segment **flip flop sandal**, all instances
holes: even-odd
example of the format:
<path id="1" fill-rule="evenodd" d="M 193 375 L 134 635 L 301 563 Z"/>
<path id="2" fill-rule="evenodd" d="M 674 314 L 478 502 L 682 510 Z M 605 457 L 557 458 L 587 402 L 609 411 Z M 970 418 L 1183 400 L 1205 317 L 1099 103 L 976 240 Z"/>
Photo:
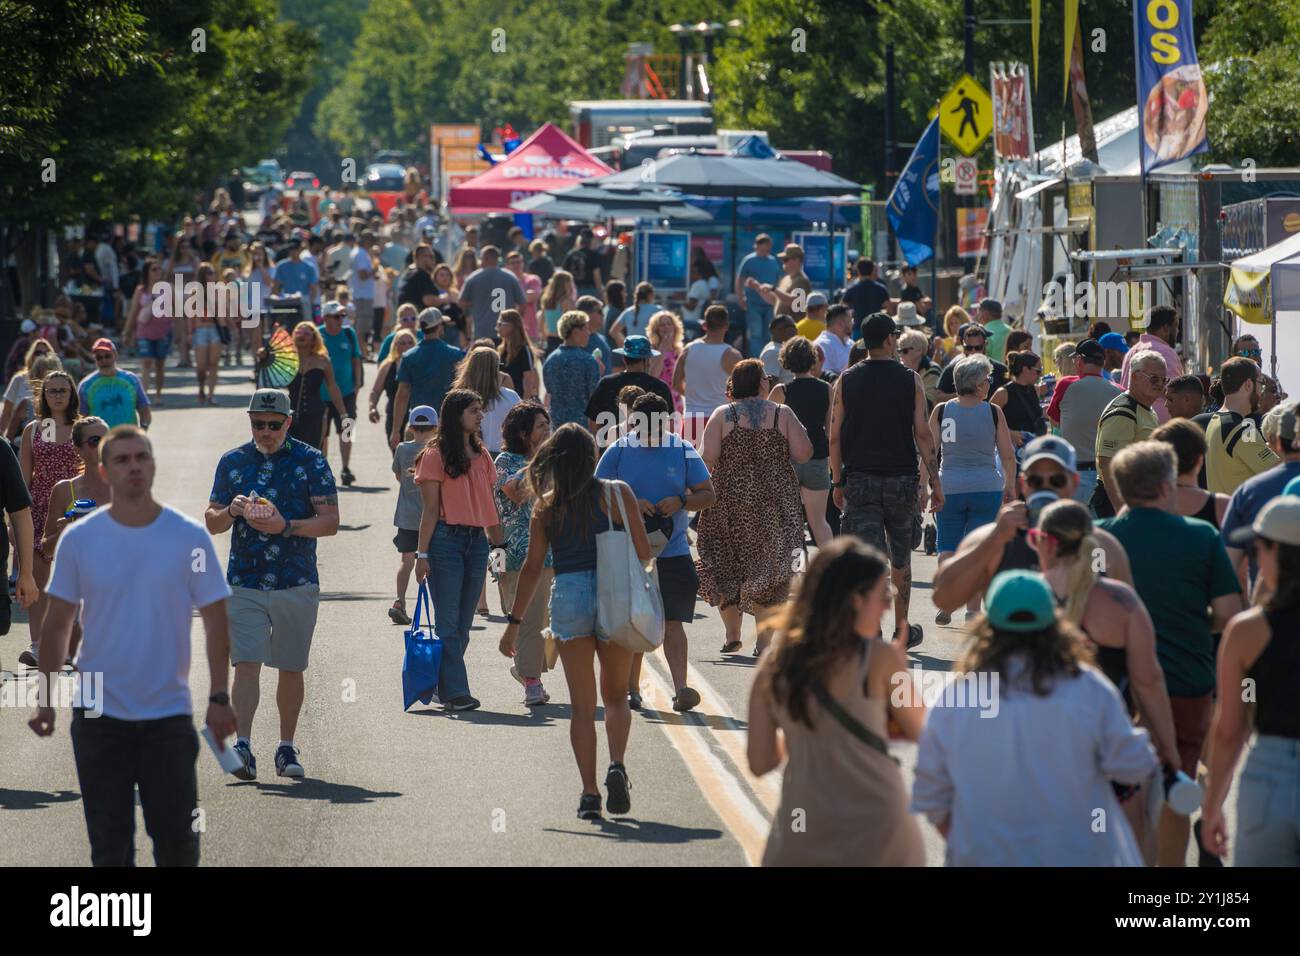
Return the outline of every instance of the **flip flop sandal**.
<path id="1" fill-rule="evenodd" d="M 728 642 L 723 645 L 720 652 L 724 654 L 738 653 L 742 647 L 742 641 L 738 640 Z"/>
<path id="2" fill-rule="evenodd" d="M 388 610 L 388 615 L 393 622 L 400 625 L 410 625 L 411 621 L 404 608 L 393 605 Z"/>

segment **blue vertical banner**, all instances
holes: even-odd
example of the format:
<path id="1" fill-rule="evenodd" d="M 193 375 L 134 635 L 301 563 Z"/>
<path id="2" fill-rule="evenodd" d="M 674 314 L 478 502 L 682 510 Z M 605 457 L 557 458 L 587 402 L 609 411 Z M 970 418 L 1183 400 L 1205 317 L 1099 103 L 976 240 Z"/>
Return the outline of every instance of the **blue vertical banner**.
<path id="1" fill-rule="evenodd" d="M 939 159 L 939 128 L 937 118 L 928 125 L 887 201 L 887 217 L 908 263 L 915 266 L 933 257 L 938 214 L 940 182 Z"/>
<path id="2" fill-rule="evenodd" d="M 1192 0 L 1134 0 L 1134 6 L 1138 107 L 1141 123 L 1141 165 L 1144 173 L 1184 159 L 1208 149 L 1206 130 L 1208 95 L 1194 45 L 1192 13 Z"/>
<path id="3" fill-rule="evenodd" d="M 651 283 L 659 292 L 685 291 L 689 283 L 690 236 L 689 232 L 671 231 L 645 232 L 640 234 L 642 253 L 641 259 L 643 279 Z"/>

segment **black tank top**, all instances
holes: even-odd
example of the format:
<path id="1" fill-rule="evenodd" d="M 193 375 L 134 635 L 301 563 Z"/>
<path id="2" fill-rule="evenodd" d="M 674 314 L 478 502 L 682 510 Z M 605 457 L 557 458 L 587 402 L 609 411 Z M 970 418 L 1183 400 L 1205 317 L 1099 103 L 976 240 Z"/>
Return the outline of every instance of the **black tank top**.
<path id="1" fill-rule="evenodd" d="M 1009 430 L 1030 432 L 1036 435 L 1044 433 L 1041 427 L 1044 417 L 1035 386 L 1018 384 L 1014 382 L 1008 382 L 1005 386 L 1008 393 L 1008 400 L 1003 410 Z"/>
<path id="2" fill-rule="evenodd" d="M 1007 570 L 1024 570 L 1037 572 L 1039 568 L 1039 560 L 1037 552 L 1029 545 L 1026 532 L 1022 530 L 1018 530 L 1013 538 L 1005 545 L 1001 560 L 995 573 L 1000 573 Z"/>
<path id="3" fill-rule="evenodd" d="M 1217 514 L 1216 498 L 1214 494 L 1209 494 L 1204 505 L 1193 517 L 1206 521 L 1212 525 L 1217 529 L 1220 527 Z"/>
<path id="4" fill-rule="evenodd" d="M 918 471 L 917 450 L 913 433 L 916 386 L 915 373 L 901 363 L 890 360 L 866 360 L 850 368 L 840 379 L 845 418 L 841 433 L 845 470 L 887 476 L 915 475 Z"/>
<path id="5" fill-rule="evenodd" d="M 830 399 L 830 387 L 823 381 L 813 378 L 796 378 L 785 385 L 786 405 L 792 409 L 807 431 L 813 448 L 812 459 L 823 459 L 829 456 L 829 448 L 825 425 Z"/>
<path id="6" fill-rule="evenodd" d="M 1130 706 L 1126 648 L 1107 646 L 1097 643 L 1080 623 L 1079 628 L 1085 634 L 1096 651 L 1095 658 L 1097 666 L 1120 692 Z M 1067 603 L 1066 599 L 1056 596 L 1057 607 L 1063 610 Z"/>
<path id="7" fill-rule="evenodd" d="M 1283 610 L 1264 612 L 1272 636 L 1248 674 L 1256 683 L 1256 704 L 1255 727 L 1259 734 L 1300 740 L 1300 606 Z"/>

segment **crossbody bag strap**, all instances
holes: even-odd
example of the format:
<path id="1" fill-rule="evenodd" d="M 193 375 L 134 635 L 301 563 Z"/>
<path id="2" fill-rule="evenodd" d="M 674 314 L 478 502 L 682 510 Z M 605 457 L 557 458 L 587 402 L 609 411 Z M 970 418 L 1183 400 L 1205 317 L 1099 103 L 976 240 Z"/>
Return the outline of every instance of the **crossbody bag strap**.
<path id="1" fill-rule="evenodd" d="M 865 744 L 897 764 L 899 760 L 890 754 L 887 743 L 878 735 L 872 731 L 851 715 L 834 699 L 820 682 L 815 682 L 810 686 L 822 708 L 846 730 Z"/>

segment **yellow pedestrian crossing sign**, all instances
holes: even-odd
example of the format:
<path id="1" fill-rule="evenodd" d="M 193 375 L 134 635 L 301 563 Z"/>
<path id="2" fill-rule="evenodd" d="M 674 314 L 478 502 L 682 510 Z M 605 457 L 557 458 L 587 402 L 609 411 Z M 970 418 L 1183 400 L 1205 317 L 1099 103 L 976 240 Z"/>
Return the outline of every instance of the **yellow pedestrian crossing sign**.
<path id="1" fill-rule="evenodd" d="M 990 96 L 980 83 L 968 74 L 964 74 L 940 101 L 938 112 L 940 128 L 947 138 L 964 154 L 973 155 L 993 130 L 993 105 Z"/>

